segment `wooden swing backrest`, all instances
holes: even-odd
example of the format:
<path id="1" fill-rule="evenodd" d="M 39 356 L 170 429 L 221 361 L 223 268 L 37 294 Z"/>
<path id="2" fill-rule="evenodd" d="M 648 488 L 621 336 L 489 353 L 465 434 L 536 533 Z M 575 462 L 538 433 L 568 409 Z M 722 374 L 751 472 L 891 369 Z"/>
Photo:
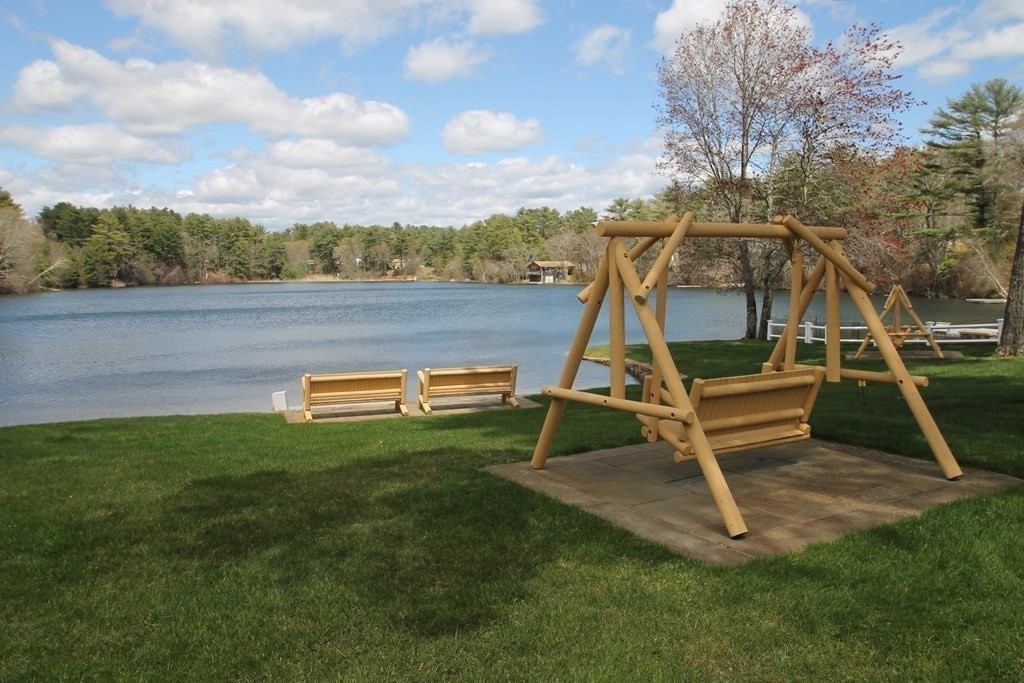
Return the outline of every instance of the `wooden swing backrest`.
<path id="1" fill-rule="evenodd" d="M 694 379 L 689 396 L 697 418 L 716 455 L 810 438 L 810 428 L 807 423 L 826 369 L 819 367 L 800 367 L 795 370 L 709 379 Z"/>

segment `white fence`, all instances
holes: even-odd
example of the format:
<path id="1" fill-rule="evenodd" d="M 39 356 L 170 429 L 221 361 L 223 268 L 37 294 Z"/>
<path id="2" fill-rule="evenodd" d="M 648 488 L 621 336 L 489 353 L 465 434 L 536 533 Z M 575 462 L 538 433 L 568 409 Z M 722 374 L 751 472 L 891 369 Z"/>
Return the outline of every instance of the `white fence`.
<path id="1" fill-rule="evenodd" d="M 924 324 L 931 332 L 937 343 L 997 343 L 1002 333 L 1003 318 L 990 323 L 964 324 L 954 324 L 928 321 Z M 824 343 L 826 326 L 813 321 L 800 321 L 799 338 L 806 343 Z M 864 324 L 840 325 L 840 341 L 854 343 L 863 341 L 868 329 Z M 787 323 L 769 320 L 767 336 L 769 340 L 779 339 Z M 927 340 L 922 338 L 907 338 L 904 344 L 927 344 Z"/>

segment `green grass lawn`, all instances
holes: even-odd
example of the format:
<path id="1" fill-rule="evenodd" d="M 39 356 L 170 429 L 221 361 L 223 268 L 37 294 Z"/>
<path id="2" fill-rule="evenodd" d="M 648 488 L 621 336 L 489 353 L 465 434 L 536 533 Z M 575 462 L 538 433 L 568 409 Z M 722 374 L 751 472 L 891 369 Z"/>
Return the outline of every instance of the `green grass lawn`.
<path id="1" fill-rule="evenodd" d="M 0 429 L 0 681 L 70 679 L 392 679 L 689 680 L 1020 680 L 1024 675 L 1024 489 L 938 507 L 921 516 L 735 568 L 712 567 L 668 552 L 583 512 L 480 471 L 485 465 L 529 459 L 545 411 L 510 411 L 338 424 L 289 425 L 276 415 L 236 415 L 109 420 Z M 911 370 L 933 378 L 923 394 L 960 463 L 1024 476 L 1024 361 L 988 359 L 970 350 L 964 360 L 908 362 Z M 894 386 L 824 385 L 812 422 L 816 436 L 922 457 L 931 457 Z M 633 416 L 572 404 L 556 440 L 556 454 L 638 442 L 640 432 Z M 673 344 L 681 370 L 693 377 L 756 372 L 772 347 L 751 341 Z"/>

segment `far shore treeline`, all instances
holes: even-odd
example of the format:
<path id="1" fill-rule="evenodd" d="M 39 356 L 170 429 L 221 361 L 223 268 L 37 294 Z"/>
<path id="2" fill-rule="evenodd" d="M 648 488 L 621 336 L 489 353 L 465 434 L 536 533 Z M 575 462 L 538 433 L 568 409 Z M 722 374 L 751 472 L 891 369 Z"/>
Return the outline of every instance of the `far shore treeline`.
<path id="1" fill-rule="evenodd" d="M 244 217 L 219 218 L 206 214 L 181 214 L 169 208 L 122 206 L 101 209 L 60 202 L 43 208 L 35 217 L 25 216 L 15 197 L 0 187 L 0 292 L 17 293 L 59 288 L 233 282 L 311 278 L 361 279 L 410 278 L 509 283 L 525 280 L 531 260 L 562 260 L 574 263 L 574 280 L 587 283 L 593 276 L 604 245 L 591 228 L 597 220 L 656 220 L 690 210 L 701 220 L 729 221 L 728 207 L 722 206 L 713 180 L 688 184 L 673 182 L 649 199 L 622 197 L 599 209 L 583 207 L 563 212 L 552 208 L 521 208 L 512 215 L 494 214 L 463 226 L 357 225 L 326 220 L 310 224 L 298 223 L 283 231 L 270 231 Z M 1021 124 L 1022 90 L 1001 79 L 978 85 L 935 111 L 920 147 L 899 146 L 883 152 L 846 146 L 835 147 L 809 170 L 797 158 L 784 160 L 775 172 L 750 180 L 748 219 L 763 222 L 775 214 L 791 212 L 807 225 L 834 225 L 850 231 L 844 250 L 867 276 L 884 287 L 899 282 L 912 294 L 927 296 L 1005 296 L 1018 228 L 1024 184 Z M 684 243 L 672 265 L 672 279 L 678 283 L 722 287 L 742 280 L 736 263 L 709 241 Z M 760 278 L 760 287 L 779 287 L 789 276 L 783 269 Z"/>

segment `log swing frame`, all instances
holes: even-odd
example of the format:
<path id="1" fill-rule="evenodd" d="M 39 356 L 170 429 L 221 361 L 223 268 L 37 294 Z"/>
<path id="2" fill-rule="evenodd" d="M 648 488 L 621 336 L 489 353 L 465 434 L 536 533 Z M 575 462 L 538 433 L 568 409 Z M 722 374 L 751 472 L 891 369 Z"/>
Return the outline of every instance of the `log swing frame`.
<path id="1" fill-rule="evenodd" d="M 808 419 L 822 378 L 830 382 L 851 379 L 897 384 L 945 476 L 953 480 L 963 474 L 918 391 L 928 378 L 910 375 L 867 294 L 876 287 L 848 261 L 839 244 L 847 235 L 843 228 L 803 226 L 794 216 L 777 216 L 771 224 L 700 223 L 688 211 L 681 219 L 673 215 L 663 221 L 608 221 L 597 223 L 596 232 L 609 239 L 594 282 L 577 296 L 585 306 L 558 383 L 541 389 L 552 400 L 531 461 L 533 469 L 543 469 L 569 400 L 633 413 L 643 425 L 642 433 L 652 442 L 661 439 L 676 448 L 676 460 L 697 460 L 730 537 L 737 538 L 748 531 L 716 458 L 726 453 L 810 438 Z M 793 274 L 789 322 L 760 374 L 710 380 L 695 380 L 688 395 L 664 337 L 669 262 L 684 238 L 781 238 L 791 260 Z M 889 372 L 870 372 L 840 367 L 840 284 L 844 285 L 875 341 Z M 608 397 L 572 388 L 606 296 L 609 302 L 610 350 L 610 391 Z M 653 373 L 645 380 L 642 401 L 625 399 L 625 305 L 626 293 L 641 324 L 653 357 Z M 813 368 L 795 363 L 799 323 L 824 279 L 826 291 L 826 368 Z M 662 239 L 664 244 L 647 274 L 642 279 L 633 264 Z M 716 398 L 740 397 L 727 416 L 704 410 Z M 811 271 L 805 274 L 799 240 L 820 255 Z M 648 300 L 654 290 L 658 292 L 653 309 Z M 629 248 L 623 238 L 641 238 Z"/>

